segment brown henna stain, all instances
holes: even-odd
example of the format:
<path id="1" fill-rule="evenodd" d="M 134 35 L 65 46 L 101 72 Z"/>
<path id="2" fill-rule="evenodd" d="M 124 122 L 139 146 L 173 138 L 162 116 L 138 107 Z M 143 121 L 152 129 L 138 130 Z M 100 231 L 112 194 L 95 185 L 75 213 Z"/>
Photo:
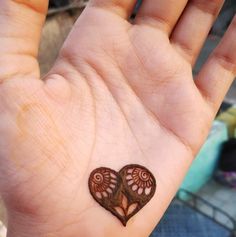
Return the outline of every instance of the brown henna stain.
<path id="1" fill-rule="evenodd" d="M 47 8 L 47 4 L 43 4 L 42 5 L 41 0 L 34 1 L 30 0 L 11 0 L 14 2 L 22 5 L 36 12 L 38 12 L 44 14 L 46 12 Z"/>
<path id="2" fill-rule="evenodd" d="M 17 167 L 27 169 L 27 165 L 23 165 L 23 168 L 21 162 L 20 151 L 25 145 L 36 150 L 31 151 L 36 154 L 28 154 L 34 156 L 41 154 L 42 159 L 38 159 L 33 166 L 30 166 L 30 171 L 40 169 L 49 159 L 55 163 L 57 162 L 59 166 L 65 167 L 66 161 L 67 163 L 68 154 L 65 147 L 65 143 L 64 139 L 61 135 L 50 112 L 46 108 L 41 105 L 37 103 L 29 103 L 21 106 L 17 115 L 16 120 L 17 125 L 18 129 L 18 133 L 15 139 L 14 144 L 18 144 L 13 149 L 11 157 L 16 163 Z M 54 154 L 59 151 L 61 151 L 61 155 L 64 155 L 65 158 L 61 160 L 56 160 Z M 32 143 L 32 147 L 27 143 Z"/>
<path id="3" fill-rule="evenodd" d="M 156 182 L 154 177 L 150 171 L 146 168 L 142 166 L 133 164 L 124 167 L 118 172 L 108 168 L 103 167 L 93 170 L 89 178 L 89 189 L 91 194 L 96 201 L 104 208 L 109 211 L 121 221 L 125 227 L 129 219 L 133 216 L 147 204 L 155 194 L 156 186 Z"/>

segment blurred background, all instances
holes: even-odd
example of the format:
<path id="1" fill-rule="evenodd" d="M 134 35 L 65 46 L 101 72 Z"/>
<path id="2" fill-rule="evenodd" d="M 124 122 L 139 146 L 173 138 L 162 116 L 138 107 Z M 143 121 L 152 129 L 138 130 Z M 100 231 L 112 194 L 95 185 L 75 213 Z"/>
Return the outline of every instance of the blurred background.
<path id="1" fill-rule="evenodd" d="M 187 236 L 192 237 L 229 237 L 236 236 L 236 80 L 227 95 L 212 126 L 212 128 L 205 143 L 194 162 L 173 202 L 161 222 L 153 232 L 151 237 L 183 237 Z M 43 31 L 39 57 L 41 72 L 42 76 L 46 74 L 53 64 L 64 41 L 71 29 L 74 23 L 81 13 L 89 0 L 50 0 L 49 10 L 47 20 Z M 208 38 L 194 69 L 193 73 L 197 74 L 213 49 L 216 47 L 230 23 L 236 11 L 236 0 L 227 0 L 218 18 L 210 32 Z M 6 230 L 3 223 L 7 224 L 4 209 L 0 199 L 0 237 L 6 237 Z M 136 12 L 141 2 L 141 1 L 139 1 L 135 10 Z M 133 17 L 136 16 L 134 11 Z"/>

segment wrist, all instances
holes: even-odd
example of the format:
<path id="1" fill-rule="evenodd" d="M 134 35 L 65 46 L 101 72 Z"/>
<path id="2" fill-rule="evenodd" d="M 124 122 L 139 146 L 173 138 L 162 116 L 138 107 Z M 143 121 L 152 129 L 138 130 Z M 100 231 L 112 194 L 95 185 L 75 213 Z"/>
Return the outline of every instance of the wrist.
<path id="1" fill-rule="evenodd" d="M 128 226 L 124 227 L 114 218 L 111 221 L 111 217 L 108 215 L 100 216 L 97 212 L 93 217 L 84 219 L 80 217 L 76 220 L 71 220 L 66 223 L 54 223 L 49 220 L 48 222 L 44 221 L 37 221 L 27 217 L 19 216 L 13 220 L 10 217 L 8 224 L 8 237 L 76 237 L 80 236 L 87 237 L 116 237 L 145 236 L 149 236 L 150 232 L 149 227 L 147 227 L 151 224 L 139 220 L 133 221 L 131 220 Z M 142 230 L 139 226 L 143 226 Z"/>

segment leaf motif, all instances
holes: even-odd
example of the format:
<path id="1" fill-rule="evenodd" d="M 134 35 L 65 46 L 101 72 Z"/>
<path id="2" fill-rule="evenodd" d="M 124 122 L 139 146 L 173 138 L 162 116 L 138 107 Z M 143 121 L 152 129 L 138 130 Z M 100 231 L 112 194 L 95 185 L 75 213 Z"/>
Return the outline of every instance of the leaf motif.
<path id="1" fill-rule="evenodd" d="M 130 205 L 127 212 L 127 216 L 128 216 L 133 213 L 138 206 L 138 204 L 136 203 L 134 203 Z"/>
<path id="2" fill-rule="evenodd" d="M 114 208 L 118 214 L 119 215 L 123 217 L 125 217 L 125 215 L 124 211 L 121 207 L 117 206 L 115 207 Z"/>
<path id="3" fill-rule="evenodd" d="M 127 210 L 128 205 L 128 201 L 127 197 L 123 194 L 122 195 L 122 200 L 121 205 L 122 203 L 122 208 L 125 210 Z"/>

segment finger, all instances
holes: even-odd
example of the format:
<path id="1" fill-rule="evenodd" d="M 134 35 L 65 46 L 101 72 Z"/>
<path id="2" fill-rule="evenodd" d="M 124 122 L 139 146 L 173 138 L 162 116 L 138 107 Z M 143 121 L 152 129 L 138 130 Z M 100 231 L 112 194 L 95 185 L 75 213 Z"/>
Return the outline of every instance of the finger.
<path id="1" fill-rule="evenodd" d="M 31 73 L 39 77 L 39 69 L 37 61 L 37 57 L 41 32 L 47 10 L 48 2 L 47 0 L 1 0 L 0 3 L 0 73 L 0 80 L 2 81 L 11 77 L 14 75 L 19 74 L 26 75 Z"/>
<path id="2" fill-rule="evenodd" d="M 215 112 L 217 111 L 224 97 L 232 83 L 236 74 L 236 15 L 230 26 L 218 47 L 217 47 L 208 60 L 197 77 L 195 81 L 197 86 L 207 100 L 213 107 Z"/>
<path id="3" fill-rule="evenodd" d="M 136 3 L 136 0 L 91 0 L 89 3 L 88 7 L 94 7 L 109 11 L 109 12 L 114 13 L 122 17 L 122 18 L 129 19 Z"/>
<path id="4" fill-rule="evenodd" d="M 202 0 L 191 0 L 188 4 L 181 18 L 171 36 L 171 41 L 173 45 L 181 54 L 185 59 L 193 65 L 194 64 L 199 53 L 216 18 L 225 0 L 214 0 L 210 1 Z"/>
<path id="5" fill-rule="evenodd" d="M 149 25 L 155 28 L 160 29 L 165 32 L 165 33 L 170 34 L 175 25 L 184 9 L 188 1 L 186 0 L 157 0 L 155 1 L 151 0 L 145 0 L 147 1 L 143 1 L 143 3 L 136 17 L 135 22 L 137 25 L 142 24 Z"/>

